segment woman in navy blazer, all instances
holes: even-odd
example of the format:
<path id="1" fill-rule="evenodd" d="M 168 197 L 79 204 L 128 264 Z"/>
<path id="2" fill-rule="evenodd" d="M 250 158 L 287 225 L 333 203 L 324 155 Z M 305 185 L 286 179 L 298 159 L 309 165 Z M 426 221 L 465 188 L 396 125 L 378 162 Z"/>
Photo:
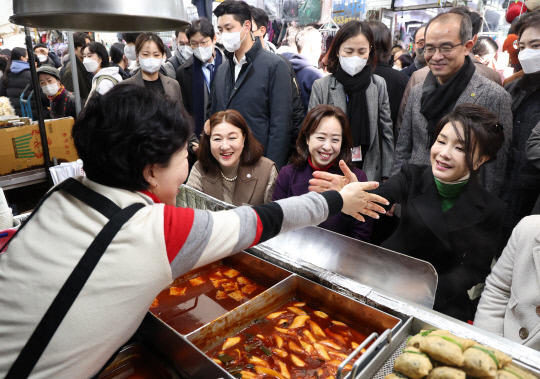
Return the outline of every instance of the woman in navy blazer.
<path id="1" fill-rule="evenodd" d="M 391 177 L 372 192 L 389 199 L 390 204 L 397 203 L 401 204 L 402 213 L 398 229 L 380 246 L 430 262 L 438 272 L 438 284 L 434 309 L 464 321 L 473 320 L 477 302 L 472 300 L 467 291 L 485 280 L 496 252 L 506 208 L 505 204 L 482 188 L 475 175 L 483 163 L 493 160 L 504 140 L 503 129 L 495 115 L 484 108 L 474 104 L 461 104 L 439 122 L 435 131 L 436 139 L 431 149 L 431 165 L 404 164 L 399 173 Z M 349 170 L 342 164 L 344 173 Z M 348 180 L 355 179 L 347 173 Z"/>
<path id="2" fill-rule="evenodd" d="M 309 182 L 314 171 L 318 170 L 337 174 L 341 172 L 338 163 L 341 159 L 347 163 L 349 167 L 353 167 L 353 172 L 358 181 L 367 181 L 366 174 L 361 170 L 352 166 L 351 150 L 352 146 L 352 135 L 347 117 L 341 109 L 327 105 L 318 105 L 309 111 L 305 118 L 296 143 L 297 151 L 291 159 L 292 164 L 286 166 L 281 169 L 277 178 L 272 199 L 273 201 L 293 196 L 297 196 L 308 192 Z M 329 218 L 319 226 L 326 229 L 358 239 L 365 241 L 370 241 L 373 220 L 367 217 L 365 223 L 343 214 L 338 214 Z"/>

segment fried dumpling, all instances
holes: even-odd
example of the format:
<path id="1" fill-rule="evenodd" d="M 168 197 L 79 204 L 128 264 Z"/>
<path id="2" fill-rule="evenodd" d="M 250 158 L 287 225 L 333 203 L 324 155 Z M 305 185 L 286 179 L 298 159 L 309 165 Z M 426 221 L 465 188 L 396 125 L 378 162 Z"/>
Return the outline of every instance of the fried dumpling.
<path id="1" fill-rule="evenodd" d="M 464 352 L 464 364 L 463 369 L 469 376 L 495 378 L 498 370 L 503 368 L 506 365 L 511 362 L 511 358 L 505 354 L 495 349 L 485 346 L 476 343 Z"/>
<path id="2" fill-rule="evenodd" d="M 432 364 L 428 356 L 416 348 L 412 347 L 406 347 L 402 354 L 395 359 L 394 366 L 395 371 L 414 379 L 422 378 L 429 374 L 429 373 L 433 368 Z"/>
<path id="3" fill-rule="evenodd" d="M 430 373 L 427 377 L 427 379 L 465 379 L 466 375 L 465 372 L 459 369 L 451 367 L 442 366 L 434 369 Z"/>

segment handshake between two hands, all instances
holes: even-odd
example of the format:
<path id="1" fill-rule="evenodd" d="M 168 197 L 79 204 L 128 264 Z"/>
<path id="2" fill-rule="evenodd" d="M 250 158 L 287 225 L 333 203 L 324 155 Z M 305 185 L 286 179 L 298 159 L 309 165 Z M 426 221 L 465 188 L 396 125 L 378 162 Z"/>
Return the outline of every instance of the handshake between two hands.
<path id="1" fill-rule="evenodd" d="M 313 174 L 313 179 L 310 179 L 308 189 L 318 193 L 330 190 L 335 190 L 339 191 L 343 199 L 343 205 L 342 212 L 351 216 L 360 221 L 365 221 L 364 215 L 377 219 L 379 218 L 379 214 L 386 214 L 385 208 L 378 204 L 389 205 L 389 202 L 384 198 L 378 195 L 366 192 L 368 190 L 373 190 L 379 186 L 379 182 L 359 182 L 356 176 L 349 168 L 342 159 L 339 163 L 340 168 L 344 174 L 344 176 L 316 170 Z"/>

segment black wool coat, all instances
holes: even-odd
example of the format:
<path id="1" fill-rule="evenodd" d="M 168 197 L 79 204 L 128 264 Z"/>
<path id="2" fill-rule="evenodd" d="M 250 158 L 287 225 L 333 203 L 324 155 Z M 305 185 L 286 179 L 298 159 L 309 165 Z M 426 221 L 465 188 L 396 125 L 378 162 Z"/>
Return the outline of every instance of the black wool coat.
<path id="1" fill-rule="evenodd" d="M 506 208 L 504 203 L 483 189 L 474 177 L 464 186 L 455 204 L 447 211 L 443 212 L 440 198 L 430 166 L 424 165 L 404 164 L 399 173 L 391 177 L 373 192 L 386 198 L 391 204 L 400 202 L 402 209 L 401 219 L 396 231 L 380 246 L 432 263 L 438 274 L 438 284 L 434 309 L 463 321 L 472 320 L 476 309 L 476 303 L 470 300 L 467 291 L 476 284 L 483 283 L 490 272 L 490 266 L 496 253 Z"/>

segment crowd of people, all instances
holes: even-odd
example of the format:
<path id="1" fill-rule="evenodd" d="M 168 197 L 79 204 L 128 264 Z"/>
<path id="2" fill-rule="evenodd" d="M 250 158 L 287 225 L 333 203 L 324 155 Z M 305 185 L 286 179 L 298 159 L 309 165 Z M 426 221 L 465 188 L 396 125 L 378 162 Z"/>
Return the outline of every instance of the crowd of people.
<path id="1" fill-rule="evenodd" d="M 385 210 L 373 204 L 365 217 L 352 212 L 326 212 L 324 217 L 305 220 L 332 231 L 375 244 L 432 263 L 439 276 L 434 309 L 539 350 L 540 291 L 534 278 L 539 274 L 535 252 L 540 240 L 540 216 L 529 216 L 540 211 L 540 10 L 526 12 L 512 26 L 518 52 L 514 75 L 505 79 L 497 69 L 497 54 L 502 50 L 492 38 L 478 36 L 482 22 L 481 15 L 462 6 L 436 16 L 413 32 L 413 56 L 392 45 L 391 31 L 381 22 L 351 21 L 341 26 L 325 53 L 322 49 L 322 37 L 318 29 L 308 25 L 286 40 L 289 46 L 281 51 L 265 39 L 269 19 L 265 12 L 242 1 L 225 0 L 214 11 L 218 27 L 203 17 L 177 33 L 172 53 L 155 32 L 127 33 L 109 49 L 82 32 L 74 33 L 75 62 L 58 58 L 40 43 L 34 47 L 41 94 L 34 96 L 32 107 L 43 106 L 49 117 L 76 116 L 74 136 L 79 155 L 83 158 L 90 186 L 120 199 L 122 194 L 106 188 L 141 191 L 155 203 L 175 204 L 176 187 L 187 180 L 187 185 L 236 206 L 248 216 L 242 205 L 252 205 L 265 228 L 281 217 L 263 204 L 309 193 L 331 190 L 347 191 L 352 182 L 362 182 L 362 196 L 375 195 Z M 183 222 L 226 229 L 219 217 L 165 209 L 165 250 L 175 273 L 187 271 L 178 262 L 193 268 L 204 257 L 180 258 L 177 252 L 220 243 L 213 231 L 201 231 L 201 237 L 189 233 L 191 226 L 179 226 Z M 0 95 L 8 96 L 16 110 L 22 91 L 31 80 L 26 48 L 12 49 L 0 83 Z M 75 111 L 71 70 L 76 64 L 80 94 L 85 106 L 80 116 Z M 241 243 L 232 237 L 235 248 L 269 238 L 271 232 L 256 231 Z M 128 132 L 133 123 L 133 135 L 128 140 L 143 147 L 131 152 L 119 138 Z M 107 178 L 107 161 L 125 174 Z M 138 167 L 130 171 L 128 162 L 113 154 L 129 154 Z M 161 137 L 159 123 L 177 123 Z M 99 123 L 121 130 L 108 135 Z M 138 117 L 155 126 L 145 131 Z M 167 180 L 174 168 L 185 173 Z M 98 141 L 101 146 L 88 148 L 85 143 Z M 115 128 L 101 116 L 117 121 Z M 65 200 L 59 195 L 51 195 L 60 204 Z M 175 116 L 162 103 L 179 111 Z M 176 227 L 183 237 L 171 236 Z M 126 106 L 148 108 L 131 111 Z M 171 136 L 182 129 L 181 138 Z"/>

